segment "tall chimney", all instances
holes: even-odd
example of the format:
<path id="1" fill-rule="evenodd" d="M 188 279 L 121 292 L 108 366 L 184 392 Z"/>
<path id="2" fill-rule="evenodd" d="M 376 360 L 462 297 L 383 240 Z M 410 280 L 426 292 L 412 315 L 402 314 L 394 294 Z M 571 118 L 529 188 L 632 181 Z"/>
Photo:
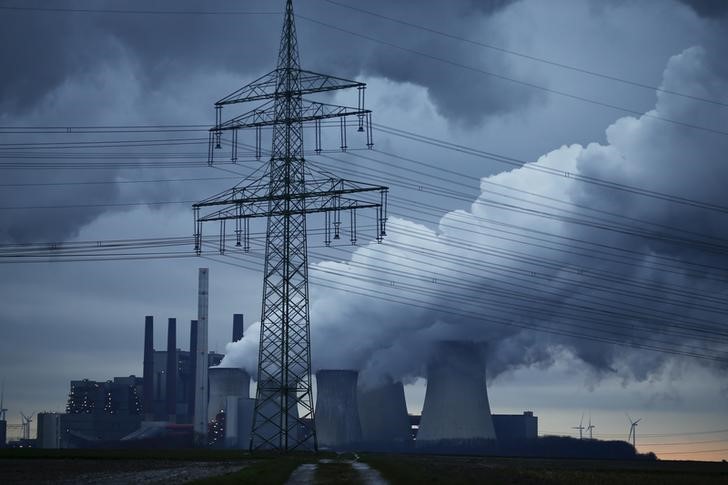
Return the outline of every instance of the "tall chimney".
<path id="1" fill-rule="evenodd" d="M 233 314 L 233 329 L 232 342 L 236 342 L 242 339 L 244 335 L 244 314 Z"/>
<path id="2" fill-rule="evenodd" d="M 178 366 L 176 348 L 176 318 L 168 318 L 167 353 L 166 378 L 166 409 L 169 416 L 169 422 L 176 422 L 176 394 L 178 370 Z"/>
<path id="3" fill-rule="evenodd" d="M 194 422 L 195 391 L 196 365 L 198 321 L 196 320 L 191 320 L 190 325 L 190 342 L 189 347 L 190 365 L 189 369 L 190 373 L 190 378 L 188 384 L 188 413 L 190 423 Z"/>
<path id="4" fill-rule="evenodd" d="M 153 334 L 153 316 L 145 316 L 145 323 L 144 351 L 143 364 L 143 406 L 146 420 L 150 421 L 154 420 L 154 398 L 153 393 L 154 357 Z"/>
<path id="5" fill-rule="evenodd" d="M 194 432 L 194 441 L 197 446 L 207 446 L 208 418 L 208 368 L 209 364 L 208 357 L 208 298 L 209 272 L 208 268 L 199 268 L 198 279 L 198 318 L 196 360 L 195 393 L 194 420 L 193 426 Z"/>

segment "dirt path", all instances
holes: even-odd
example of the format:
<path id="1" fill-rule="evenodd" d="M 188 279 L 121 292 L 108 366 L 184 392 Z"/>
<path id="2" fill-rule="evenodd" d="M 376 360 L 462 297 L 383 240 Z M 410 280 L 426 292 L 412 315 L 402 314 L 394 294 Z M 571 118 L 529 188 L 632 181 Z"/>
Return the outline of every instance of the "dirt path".
<path id="1" fill-rule="evenodd" d="M 355 460 L 331 459 L 322 459 L 315 463 L 304 464 L 298 467 L 291 475 L 285 485 L 305 485 L 312 484 L 316 485 L 341 484 L 384 485 L 388 485 L 388 483 L 377 470 L 372 469 L 369 465 L 358 461 L 358 456 Z"/>

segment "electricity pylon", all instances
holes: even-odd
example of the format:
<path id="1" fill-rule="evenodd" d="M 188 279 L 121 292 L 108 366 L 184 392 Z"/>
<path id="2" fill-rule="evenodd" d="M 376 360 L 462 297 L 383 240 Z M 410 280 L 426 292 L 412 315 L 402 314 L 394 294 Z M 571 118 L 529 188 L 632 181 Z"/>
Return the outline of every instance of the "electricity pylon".
<path id="1" fill-rule="evenodd" d="M 264 175 L 244 185 L 240 184 L 224 192 L 193 205 L 195 216 L 195 248 L 199 255 L 203 246 L 202 227 L 204 222 L 218 221 L 220 225 L 220 253 L 224 255 L 227 236 L 226 220 L 234 220 L 236 246 L 249 250 L 249 219 L 267 217 L 266 243 L 256 399 L 250 449 L 270 449 L 282 451 L 317 448 L 312 394 L 306 216 L 313 213 L 324 213 L 326 245 L 334 239 L 340 239 L 341 211 L 349 211 L 351 242 L 356 244 L 356 211 L 366 208 L 376 208 L 376 238 L 378 242 L 385 236 L 387 187 L 370 185 L 333 177 L 315 178 L 307 168 L 304 156 L 303 123 L 314 123 L 316 154 L 321 151 L 321 120 L 339 118 L 341 149 L 346 150 L 347 117 L 354 116 L 358 119 L 357 131 L 365 133 L 367 147 L 372 148 L 371 111 L 364 109 L 364 83 L 303 70 L 300 66 L 292 2 L 287 0 L 279 55 L 276 69 L 215 103 L 217 124 L 210 130 L 209 164 L 213 163 L 215 150 L 221 148 L 223 132 L 231 132 L 233 161 L 237 160 L 238 130 L 255 128 L 256 154 L 260 158 L 261 132 L 264 127 L 272 127 L 272 153 Z M 304 99 L 303 95 L 356 87 L 359 97 L 358 108 L 333 105 Z M 223 106 L 254 101 L 266 102 L 252 110 L 223 123 L 221 115 Z M 200 210 L 222 205 L 203 216 Z M 362 199 L 351 198 L 355 194 L 362 194 Z"/>

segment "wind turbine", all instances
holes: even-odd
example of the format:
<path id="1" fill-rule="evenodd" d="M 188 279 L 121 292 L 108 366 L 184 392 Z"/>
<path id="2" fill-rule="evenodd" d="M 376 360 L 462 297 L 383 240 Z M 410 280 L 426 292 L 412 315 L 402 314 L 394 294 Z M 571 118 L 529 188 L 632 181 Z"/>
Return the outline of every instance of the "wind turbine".
<path id="1" fill-rule="evenodd" d="M 578 427 L 572 427 L 572 429 L 575 429 L 579 431 L 579 438 L 580 440 L 583 439 L 583 431 L 585 428 L 583 427 L 583 423 L 584 413 L 583 413 Z"/>
<path id="2" fill-rule="evenodd" d="M 634 420 L 627 414 L 628 419 L 630 423 L 630 428 L 628 438 L 628 443 L 631 437 L 631 439 L 633 447 L 637 448 L 636 447 L 636 429 L 637 425 L 641 420 L 641 418 Z"/>
<path id="3" fill-rule="evenodd" d="M 591 419 L 591 415 L 589 415 L 589 423 L 587 427 L 586 428 L 589 433 L 589 439 L 592 440 L 593 438 L 592 431 L 595 427 L 595 425 L 593 425 Z"/>
<path id="4" fill-rule="evenodd" d="M 4 381 L 3 381 L 1 386 L 0 387 L 0 421 L 6 421 L 6 414 L 7 410 L 4 406 Z"/>
<path id="5" fill-rule="evenodd" d="M 33 420 L 32 415 L 29 417 L 25 415 L 25 414 L 21 412 L 22 422 L 22 431 L 23 439 L 28 440 L 30 439 L 30 424 Z"/>

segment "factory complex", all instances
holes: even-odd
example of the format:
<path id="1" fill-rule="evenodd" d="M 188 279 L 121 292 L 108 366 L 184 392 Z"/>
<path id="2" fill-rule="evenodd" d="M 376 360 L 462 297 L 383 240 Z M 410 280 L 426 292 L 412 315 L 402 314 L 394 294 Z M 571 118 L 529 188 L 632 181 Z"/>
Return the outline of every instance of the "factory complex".
<path id="1" fill-rule="evenodd" d="M 339 450 L 410 451 L 419 449 L 426 451 L 449 447 L 456 450 L 489 443 L 527 441 L 537 438 L 538 421 L 531 411 L 516 415 L 491 415 L 485 383 L 485 371 L 478 345 L 470 342 L 445 341 L 438 344 L 428 368 L 428 384 L 422 415 L 408 415 L 403 382 L 390 381 L 373 387 L 361 387 L 356 370 L 319 370 L 316 374 L 317 397 L 315 407 L 315 423 L 319 449 Z M 114 377 L 108 381 L 71 380 L 66 413 L 39 413 L 37 417 L 37 439 L 34 445 L 41 448 L 184 448 L 194 446 L 195 365 L 197 321 L 191 321 L 190 351 L 178 349 L 176 345 L 176 319 L 170 318 L 167 323 L 167 350 L 155 350 L 153 342 L 153 316 L 145 318 L 144 376 Z M 207 438 L 205 446 L 220 448 L 245 449 L 249 448 L 255 400 L 251 395 L 251 376 L 243 369 L 218 366 L 224 356 L 210 351 L 208 355 Z M 233 319 L 233 342 L 243 338 L 243 314 L 234 314 Z"/>

